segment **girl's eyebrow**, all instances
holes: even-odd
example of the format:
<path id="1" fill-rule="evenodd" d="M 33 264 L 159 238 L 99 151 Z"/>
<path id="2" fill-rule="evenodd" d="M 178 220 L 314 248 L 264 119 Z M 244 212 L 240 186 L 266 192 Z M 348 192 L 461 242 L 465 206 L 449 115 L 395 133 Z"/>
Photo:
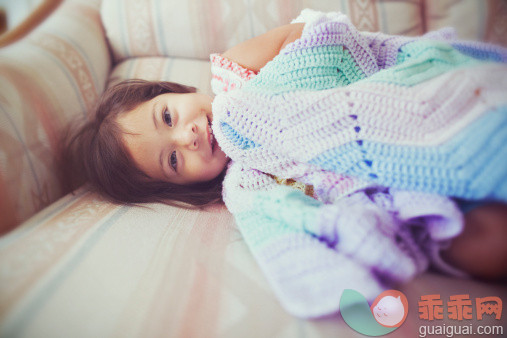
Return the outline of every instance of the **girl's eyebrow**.
<path id="1" fill-rule="evenodd" d="M 164 170 L 163 163 L 162 155 L 163 153 L 161 150 L 159 157 L 159 164 L 161 169 L 164 176 L 166 176 L 166 174 Z"/>
<path id="2" fill-rule="evenodd" d="M 158 108 L 157 110 L 157 103 L 154 103 L 152 109 L 152 114 L 154 125 L 156 130 L 158 130 L 158 126 L 157 115 Z"/>
<path id="3" fill-rule="evenodd" d="M 155 128 L 155 130 L 158 130 L 158 120 L 157 118 L 158 106 L 157 102 L 155 102 L 152 107 L 152 115 L 153 121 Z M 167 176 L 163 165 L 163 151 L 160 151 L 159 158 L 159 165 L 164 176 Z"/>

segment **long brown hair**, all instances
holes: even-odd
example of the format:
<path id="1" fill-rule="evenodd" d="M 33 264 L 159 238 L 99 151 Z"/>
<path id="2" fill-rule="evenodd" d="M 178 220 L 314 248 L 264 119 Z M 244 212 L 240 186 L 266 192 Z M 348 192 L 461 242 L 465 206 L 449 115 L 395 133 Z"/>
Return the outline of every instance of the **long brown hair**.
<path id="1" fill-rule="evenodd" d="M 62 138 L 59 162 L 62 169 L 62 183 L 67 190 L 72 190 L 87 182 L 92 190 L 98 192 L 111 201 L 118 203 L 133 204 L 156 202 L 187 207 L 192 206 L 203 206 L 221 201 L 222 184 L 224 172 L 211 181 L 189 185 L 180 185 L 151 179 L 136 166 L 122 141 L 122 131 L 115 118 L 121 113 L 133 110 L 140 104 L 150 100 L 161 94 L 168 93 L 189 93 L 196 92 L 195 88 L 171 82 L 165 82 L 138 80 L 127 80 L 109 88 L 104 93 L 99 101 L 94 113 L 89 119 L 77 127 L 69 127 Z"/>

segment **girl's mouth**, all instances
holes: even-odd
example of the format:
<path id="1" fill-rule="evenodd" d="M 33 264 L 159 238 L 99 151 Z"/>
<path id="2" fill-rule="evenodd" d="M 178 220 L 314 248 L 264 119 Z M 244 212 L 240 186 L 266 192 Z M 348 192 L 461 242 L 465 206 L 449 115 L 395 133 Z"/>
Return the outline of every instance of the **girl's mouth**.
<path id="1" fill-rule="evenodd" d="M 208 123 L 207 127 L 208 135 L 208 140 L 211 148 L 211 152 L 213 153 L 215 146 L 216 142 L 211 126 L 211 122 L 208 117 L 207 121 Z"/>

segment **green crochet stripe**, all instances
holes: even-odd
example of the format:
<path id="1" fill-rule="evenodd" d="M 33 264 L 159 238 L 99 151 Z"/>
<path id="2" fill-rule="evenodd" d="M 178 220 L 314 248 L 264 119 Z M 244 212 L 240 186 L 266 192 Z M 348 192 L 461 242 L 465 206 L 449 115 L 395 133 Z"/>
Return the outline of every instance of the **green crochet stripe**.
<path id="1" fill-rule="evenodd" d="M 235 214 L 235 218 L 239 228 L 249 246 L 253 248 L 261 248 L 271 242 L 275 242 L 280 241 L 281 238 L 294 234 L 300 234 L 301 232 L 296 230 L 285 224 L 278 223 L 278 220 L 269 217 L 267 213 L 263 214 L 258 212 L 250 211 Z"/>
<path id="2" fill-rule="evenodd" d="M 244 212 L 236 213 L 235 216 L 242 233 L 249 239 L 249 245 L 256 247 L 263 246 L 268 242 L 275 241 L 279 238 L 292 234 L 299 234 L 303 231 L 310 234 L 318 232 L 317 226 L 318 211 L 322 203 L 306 195 L 301 191 L 285 186 L 278 186 L 268 192 L 256 191 L 254 201 L 250 205 L 254 208 Z M 269 236 L 266 236 L 266 232 L 269 232 Z M 291 204 L 291 208 L 286 207 Z"/>
<path id="3" fill-rule="evenodd" d="M 402 47 L 397 57 L 397 65 L 379 72 L 364 80 L 366 82 L 389 83 L 404 86 L 412 86 L 424 82 L 447 72 L 460 68 L 473 66 L 484 62 L 462 54 L 447 43 L 438 41 L 421 40 L 409 43 Z"/>
<path id="4" fill-rule="evenodd" d="M 319 46 L 310 48 L 302 49 L 297 52 L 292 52 L 288 54 L 279 54 L 272 61 L 267 63 L 255 78 L 251 80 L 245 85 L 244 89 L 267 91 L 274 95 L 286 92 L 304 89 L 307 90 L 321 90 L 348 85 L 366 77 L 362 71 L 357 65 L 347 49 L 340 45 L 334 45 L 330 46 Z"/>
<path id="5" fill-rule="evenodd" d="M 427 40 L 410 42 L 402 47 L 397 56 L 397 65 L 379 72 L 367 78 L 347 49 L 340 45 L 316 46 L 278 55 L 261 70 L 259 74 L 245 85 L 244 89 L 268 92 L 271 96 L 298 90 L 322 90 L 345 86 L 360 80 L 383 83 L 390 83 L 405 86 L 412 86 L 430 79 L 449 71 L 462 67 L 468 67 L 480 63 L 480 61 L 459 52 L 446 42 Z"/>

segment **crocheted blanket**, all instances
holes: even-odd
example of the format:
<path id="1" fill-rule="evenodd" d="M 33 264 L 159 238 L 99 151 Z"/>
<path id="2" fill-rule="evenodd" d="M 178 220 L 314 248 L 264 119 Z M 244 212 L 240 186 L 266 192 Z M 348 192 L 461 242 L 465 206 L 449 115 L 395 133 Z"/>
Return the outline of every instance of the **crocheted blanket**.
<path id="1" fill-rule="evenodd" d="M 233 161 L 224 183 L 224 201 L 235 217 L 242 234 L 285 308 L 294 315 L 307 318 L 337 312 L 341 290 L 352 287 L 372 300 L 384 287 L 408 280 L 438 260 L 438 252 L 446 241 L 461 232 L 462 216 L 448 196 L 466 199 L 494 199 L 507 201 L 507 66 L 507 50 L 484 43 L 457 41 L 449 29 L 414 38 L 359 32 L 343 14 L 322 14 L 306 25 L 301 38 L 285 48 L 242 88 L 216 97 L 213 106 L 213 131 L 221 147 Z M 311 196 L 277 183 L 278 179 L 291 179 L 314 187 Z"/>

